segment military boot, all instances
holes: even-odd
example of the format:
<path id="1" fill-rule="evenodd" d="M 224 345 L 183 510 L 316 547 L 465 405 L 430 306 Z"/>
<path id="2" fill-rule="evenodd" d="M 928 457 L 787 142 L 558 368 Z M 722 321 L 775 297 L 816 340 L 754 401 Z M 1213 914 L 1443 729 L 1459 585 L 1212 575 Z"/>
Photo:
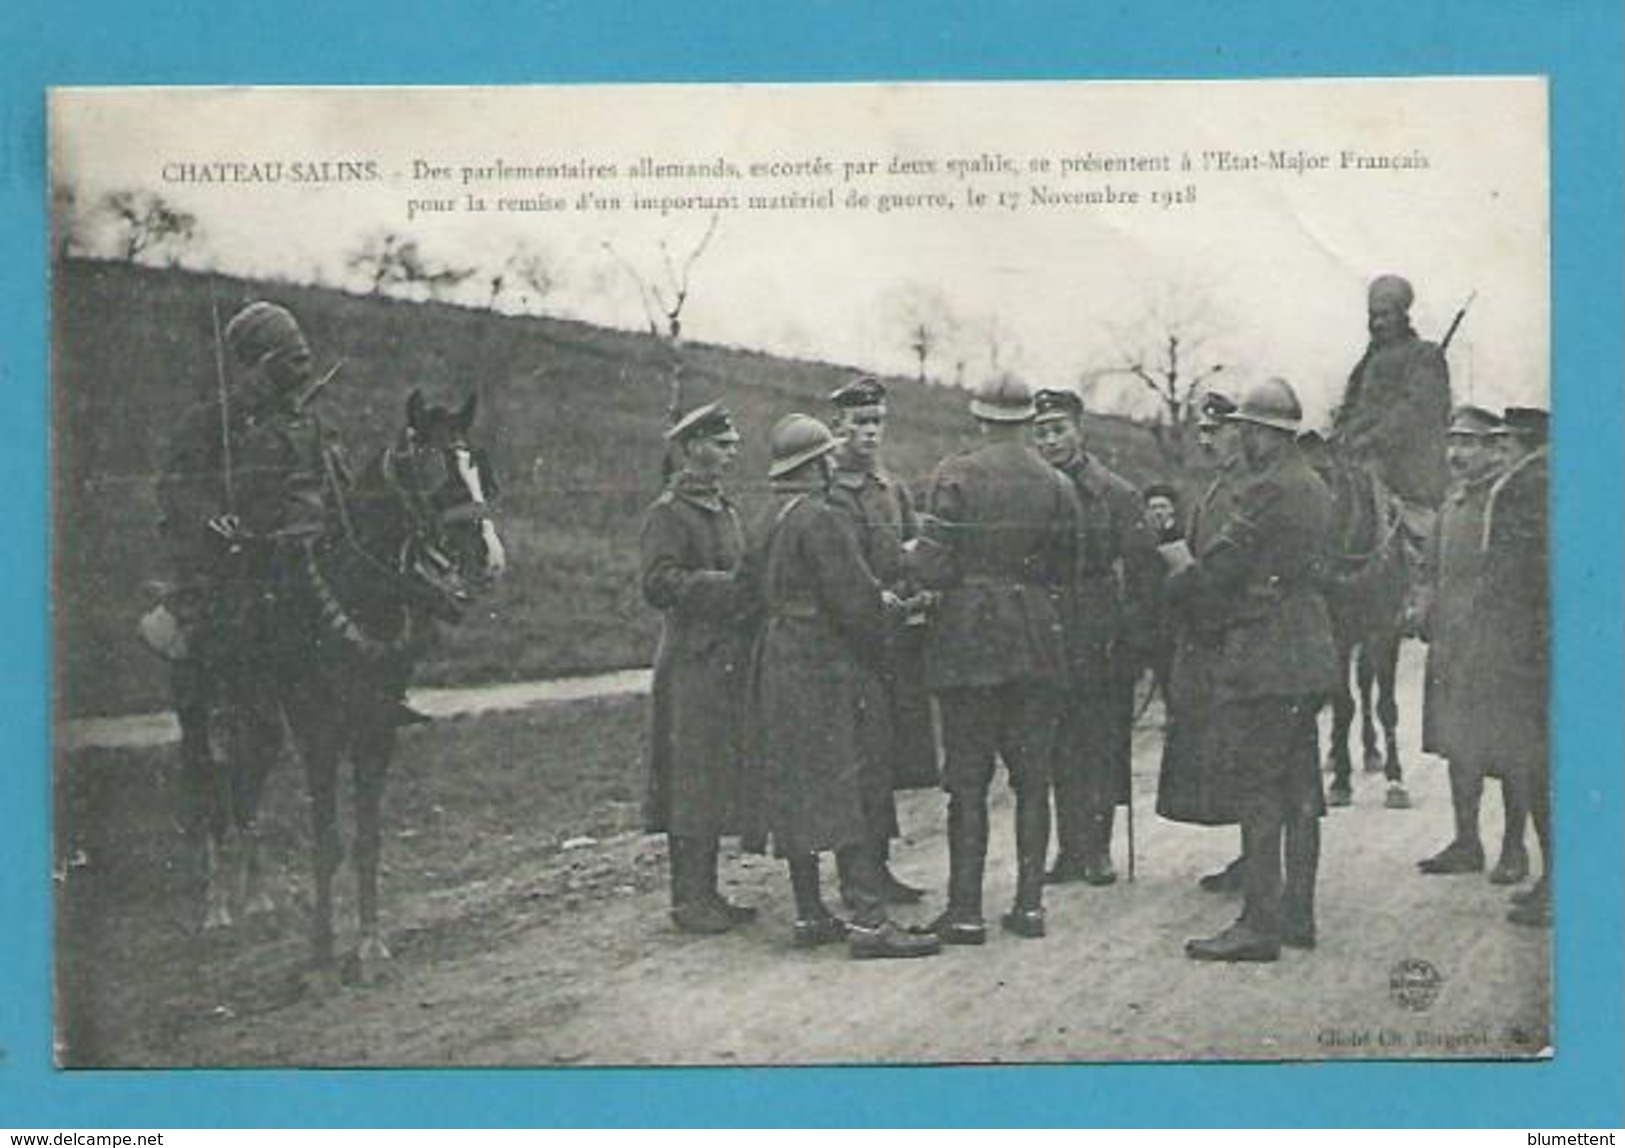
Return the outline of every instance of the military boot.
<path id="1" fill-rule="evenodd" d="M 725 910 L 708 898 L 704 855 L 706 843 L 703 839 L 672 835 L 669 839 L 669 857 L 672 901 L 671 918 L 679 932 L 701 935 L 713 935 L 726 932 L 733 927 L 734 922 Z"/>
<path id="2" fill-rule="evenodd" d="M 1490 883 L 1500 885 L 1515 885 L 1525 880 L 1529 873 L 1529 859 L 1524 840 L 1527 811 L 1524 807 L 1521 786 L 1502 784 L 1504 820 L 1503 835 L 1499 860 L 1489 876 Z"/>
<path id="3" fill-rule="evenodd" d="M 1448 762 L 1448 768 L 1456 836 L 1440 852 L 1417 863 L 1417 867 L 1422 873 L 1432 875 L 1447 875 L 1482 871 L 1486 862 L 1479 830 L 1480 809 L 1483 783 L 1482 772 L 1453 758 Z"/>
<path id="4" fill-rule="evenodd" d="M 1312 949 L 1316 946 L 1315 895 L 1320 849 L 1320 825 L 1317 817 L 1300 815 L 1290 819 L 1284 830 L 1284 855 L 1285 875 L 1282 908 L 1281 944 L 1294 948 Z"/>
<path id="5" fill-rule="evenodd" d="M 948 908 L 920 931 L 937 936 L 945 945 L 981 945 L 986 941 L 986 927 L 982 915 L 982 885 L 988 834 L 986 800 L 985 795 L 950 794 L 948 814 L 949 872 Z"/>
<path id="6" fill-rule="evenodd" d="M 1095 886 L 1108 886 L 1117 882 L 1117 874 L 1114 868 L 1111 855 L 1115 816 L 1115 805 L 1108 804 L 1092 813 L 1089 844 L 1084 879 L 1089 884 Z"/>
<path id="7" fill-rule="evenodd" d="M 1018 869 L 1017 890 L 1014 905 L 1000 920 L 1005 931 L 1029 938 L 1042 938 L 1045 934 L 1045 915 L 1042 903 L 1044 880 L 1044 863 L 1048 849 L 1050 822 L 1049 796 L 1045 789 L 1031 792 L 1018 792 L 1016 807 L 1016 838 Z"/>
<path id="8" fill-rule="evenodd" d="M 822 900 L 819 857 L 815 854 L 787 859 L 795 905 L 796 918 L 793 925 L 793 944 L 799 948 L 813 948 L 847 939 L 848 924 L 832 912 Z"/>
<path id="9" fill-rule="evenodd" d="M 699 839 L 697 846 L 697 886 L 702 892 L 704 899 L 724 912 L 732 924 L 738 925 L 753 922 L 759 916 L 756 908 L 732 902 L 723 897 L 719 888 L 719 864 L 720 848 L 718 838 Z"/>

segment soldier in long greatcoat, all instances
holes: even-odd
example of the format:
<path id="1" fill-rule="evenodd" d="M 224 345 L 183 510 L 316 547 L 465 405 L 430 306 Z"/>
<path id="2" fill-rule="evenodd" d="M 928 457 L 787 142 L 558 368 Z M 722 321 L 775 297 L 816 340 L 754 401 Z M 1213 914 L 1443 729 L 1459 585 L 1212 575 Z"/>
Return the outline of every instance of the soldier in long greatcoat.
<path id="1" fill-rule="evenodd" d="M 743 770 L 741 717 L 750 631 L 747 600 L 739 575 L 745 549 L 743 521 L 720 484 L 737 457 L 739 438 L 727 410 L 710 403 L 680 419 L 667 435 L 683 459 L 680 468 L 647 513 L 640 538 L 641 587 L 647 603 L 663 613 L 662 633 L 654 662 L 649 780 L 644 810 L 646 831 L 669 835 L 672 915 L 679 930 L 716 934 L 753 918 L 756 910 L 727 902 L 718 890 L 719 837 L 751 828 Z"/>
<path id="2" fill-rule="evenodd" d="M 831 456 L 835 467 L 827 501 L 851 521 L 864 562 L 884 587 L 905 598 L 914 591 L 905 572 L 905 546 L 918 535 L 918 520 L 908 486 L 882 466 L 880 452 L 886 431 L 887 397 L 883 384 L 866 375 L 838 388 L 829 398 L 835 411 L 831 429 L 842 442 Z M 864 758 L 874 775 L 865 781 L 878 795 L 871 805 L 876 818 L 870 828 L 871 846 L 881 865 L 885 900 L 894 904 L 917 903 L 925 891 L 902 882 L 889 868 L 890 842 L 899 832 L 892 789 L 935 787 L 939 782 L 935 732 L 923 675 L 923 626 L 924 616 L 893 618 L 884 637 L 880 672 L 875 678 L 885 719 L 869 723 L 878 744 Z"/>
<path id="3" fill-rule="evenodd" d="M 1166 699 L 1166 724 L 1157 798 L 1157 814 L 1174 822 L 1212 826 L 1237 824 L 1237 811 L 1224 792 L 1214 676 L 1220 655 L 1223 634 L 1211 609 L 1170 611 L 1176 642 Z M 1185 530 L 1185 545 L 1192 556 L 1199 560 L 1209 555 L 1229 522 L 1246 463 L 1241 450 L 1241 425 L 1226 418 L 1237 409 L 1230 397 L 1215 391 L 1205 395 L 1200 405 L 1199 440 L 1217 463 L 1217 472 L 1193 506 Z M 1200 887 L 1213 893 L 1240 890 L 1241 866 L 1239 858 L 1223 870 L 1203 876 Z"/>
<path id="4" fill-rule="evenodd" d="M 1035 398 L 1034 441 L 1042 457 L 1071 481 L 1079 506 L 1076 566 L 1062 596 L 1062 619 L 1067 641 L 1069 681 L 1060 742 L 1052 778 L 1059 852 L 1046 880 L 1055 883 L 1079 880 L 1107 886 L 1116 880 L 1111 853 L 1115 808 L 1130 801 L 1133 675 L 1140 662 L 1133 650 L 1150 642 L 1155 585 L 1162 575 L 1153 533 L 1137 489 L 1086 450 L 1081 425 L 1083 403 L 1075 391 L 1040 390 Z"/>
<path id="5" fill-rule="evenodd" d="M 929 585 L 943 594 L 927 631 L 927 683 L 939 701 L 943 724 L 950 860 L 948 909 L 930 926 L 948 944 L 983 944 L 982 885 L 988 834 L 988 794 L 998 759 L 1003 761 L 1016 796 L 1017 889 L 1014 906 L 1001 919 L 1006 930 L 1028 938 L 1044 936 L 1043 884 L 1050 825 L 1049 785 L 1067 681 L 1066 651 L 1057 601 L 1075 569 L 1078 507 L 1071 484 L 1027 445 L 1026 429 L 1035 412 L 1030 389 L 1019 380 L 1003 375 L 980 389 L 970 406 L 983 434 L 982 445 L 944 460 L 934 475 L 921 549 Z"/>
<path id="6" fill-rule="evenodd" d="M 1429 643 L 1424 677 L 1423 750 L 1446 758 L 1455 824 L 1454 837 L 1441 851 L 1417 863 L 1423 874 L 1449 874 L 1482 871 L 1486 862 L 1479 830 L 1479 814 L 1485 776 L 1502 777 L 1500 760 L 1482 755 L 1474 727 L 1485 718 L 1477 668 L 1469 658 L 1481 617 L 1481 594 L 1485 556 L 1483 533 L 1488 499 L 1502 466 L 1497 436 L 1501 419 L 1477 407 L 1464 406 L 1453 415 L 1449 441 L 1449 458 L 1455 481 L 1441 508 L 1430 549 L 1426 580 L 1416 606 L 1421 631 Z M 1500 858 L 1490 879 L 1497 884 L 1516 884 L 1527 875 L 1527 856 L 1523 841 L 1526 816 L 1518 786 L 1503 784 L 1504 830 Z"/>
<path id="7" fill-rule="evenodd" d="M 748 577 L 759 599 L 762 622 L 754 653 L 749 697 L 752 751 L 761 774 L 769 825 L 777 852 L 788 861 L 797 914 L 793 941 L 807 948 L 848 936 L 851 955 L 858 958 L 927 956 L 940 950 L 938 939 L 905 933 L 887 920 L 882 862 L 872 846 L 877 804 L 890 804 L 890 787 L 876 787 L 872 755 L 887 744 L 866 727 L 887 721 L 886 696 L 876 685 L 883 670 L 887 627 L 906 610 L 902 601 L 885 589 L 864 561 L 848 518 L 829 503 L 830 455 L 839 442 L 826 426 L 807 415 L 790 415 L 772 430 L 772 496 L 753 532 Z M 818 853 L 833 852 L 853 918 L 849 929 L 821 900 Z"/>
<path id="8" fill-rule="evenodd" d="M 1547 412 L 1536 408 L 1514 407 L 1503 413 L 1510 463 L 1490 492 L 1484 523 L 1485 562 L 1481 592 L 1481 620 L 1469 653 L 1483 700 L 1475 730 L 1483 752 L 1501 762 L 1504 783 L 1520 790 L 1534 824 L 1542 858 L 1542 878 L 1529 892 L 1517 896 L 1508 920 L 1524 925 L 1547 926 L 1551 921 L 1550 886 L 1554 846 L 1551 816 L 1548 745 L 1551 634 L 1549 589 Z"/>
<path id="9" fill-rule="evenodd" d="M 1245 906 L 1240 919 L 1217 936 L 1189 941 L 1186 954 L 1200 961 L 1273 961 L 1282 945 L 1315 946 L 1314 895 L 1320 848 L 1318 819 L 1326 809 L 1319 776 L 1317 714 L 1337 682 L 1335 646 L 1324 592 L 1332 497 L 1294 442 L 1303 415 L 1294 390 L 1281 379 L 1269 379 L 1251 389 L 1229 419 L 1241 423 L 1246 470 L 1236 489 L 1233 513 L 1207 554 L 1171 577 L 1169 591 L 1176 606 L 1207 614 L 1222 636 L 1213 675 L 1224 785 L 1241 821 Z"/>

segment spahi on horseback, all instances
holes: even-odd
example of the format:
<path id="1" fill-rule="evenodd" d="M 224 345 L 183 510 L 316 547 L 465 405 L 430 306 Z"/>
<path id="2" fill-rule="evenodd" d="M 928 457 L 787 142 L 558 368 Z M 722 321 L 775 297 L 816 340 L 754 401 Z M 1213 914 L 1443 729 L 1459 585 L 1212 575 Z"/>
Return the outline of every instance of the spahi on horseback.
<path id="1" fill-rule="evenodd" d="M 1409 281 L 1386 274 L 1371 281 L 1367 295 L 1369 344 L 1351 374 L 1322 465 L 1338 502 L 1338 551 L 1329 592 L 1345 674 L 1344 690 L 1337 701 L 1330 763 L 1334 776 L 1328 797 L 1332 804 L 1349 804 L 1351 788 L 1347 735 L 1354 705 L 1345 685 L 1349 658 L 1357 658 L 1367 770 L 1385 772 L 1389 807 L 1409 807 L 1394 737 L 1398 717 L 1393 684 L 1408 589 L 1449 481 L 1444 444 L 1452 403 L 1445 350 L 1467 311 L 1464 304 L 1439 345 L 1419 338 L 1408 317 L 1415 296 Z M 1378 688 L 1377 713 L 1383 727 L 1383 748 L 1379 755 L 1369 704 L 1372 681 Z"/>
<path id="2" fill-rule="evenodd" d="M 271 907 L 258 885 L 257 818 L 262 787 L 280 752 L 285 724 L 302 757 L 311 801 L 315 860 L 314 953 L 317 976 L 330 981 L 334 964 L 333 878 L 343 854 L 337 821 L 339 761 L 348 757 L 353 766 L 361 974 L 366 979 L 388 955 L 377 921 L 381 797 L 398 726 L 418 717 L 404 705 L 404 689 L 435 623 L 453 623 L 502 570 L 505 558 L 488 509 L 496 485 L 484 457 L 467 441 L 477 408 L 472 396 L 457 410 L 427 404 L 413 391 L 401 433 L 357 476 L 308 402 L 333 375 L 315 379 L 312 353 L 294 317 L 281 306 L 257 301 L 242 309 L 216 338 L 219 393 L 188 416 L 174 439 L 159 485 L 165 537 L 176 577 L 162 610 L 143 622 L 148 638 L 170 658 L 174 703 L 180 723 L 188 827 L 201 843 L 206 890 L 205 928 L 231 924 L 233 907 L 247 914 Z M 229 843 L 236 844 L 235 889 L 228 887 L 220 860 Z M 217 706 L 223 718 L 224 761 L 215 753 L 212 719 Z"/>

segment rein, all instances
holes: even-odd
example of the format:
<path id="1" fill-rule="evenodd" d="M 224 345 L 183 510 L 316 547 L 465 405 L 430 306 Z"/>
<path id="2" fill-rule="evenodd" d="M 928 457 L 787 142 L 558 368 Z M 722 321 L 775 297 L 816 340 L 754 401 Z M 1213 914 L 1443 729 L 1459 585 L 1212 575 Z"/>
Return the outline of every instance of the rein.
<path id="1" fill-rule="evenodd" d="M 400 654 L 410 645 L 415 635 L 412 611 L 403 601 L 401 607 L 402 625 L 400 633 L 392 639 L 380 640 L 367 635 L 343 607 L 319 566 L 314 544 L 304 548 L 304 565 L 319 606 L 322 621 L 329 630 L 369 659 L 381 659 Z M 362 545 L 356 533 L 347 498 L 338 477 L 332 453 L 324 447 L 322 452 L 325 478 L 334 498 L 345 544 L 369 565 L 398 585 L 404 582 L 405 544 L 401 557 L 393 567 L 376 556 Z M 398 478 L 391 449 L 386 449 L 381 468 L 392 491 L 411 507 L 420 528 L 427 515 L 422 512 L 422 496 L 406 489 Z M 463 517 L 486 517 L 485 507 L 474 507 L 482 513 Z M 441 522 L 452 521 L 444 514 Z"/>
<path id="2" fill-rule="evenodd" d="M 1344 552 L 1336 556 L 1335 561 L 1339 569 L 1338 576 L 1343 581 L 1354 581 L 1361 577 L 1369 568 L 1387 555 L 1403 524 L 1403 518 L 1392 505 L 1381 497 L 1381 488 L 1373 477 L 1371 484 L 1370 500 L 1376 514 L 1386 519 L 1377 539 L 1370 548 L 1362 552 Z M 1342 484 L 1347 492 L 1353 485 L 1352 471 L 1345 472 Z"/>

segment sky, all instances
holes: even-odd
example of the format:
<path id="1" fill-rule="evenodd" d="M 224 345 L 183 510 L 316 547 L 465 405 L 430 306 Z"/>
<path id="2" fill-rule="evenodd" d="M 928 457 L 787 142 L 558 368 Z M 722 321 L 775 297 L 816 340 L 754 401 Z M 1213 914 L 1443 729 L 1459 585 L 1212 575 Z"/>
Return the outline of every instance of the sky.
<path id="1" fill-rule="evenodd" d="M 116 238 L 94 206 L 110 191 L 145 190 L 198 217 L 199 235 L 181 262 L 244 275 L 345 282 L 346 257 L 385 232 L 416 240 L 430 260 L 483 270 L 460 288 L 465 302 L 487 299 L 489 275 L 516 251 L 539 255 L 554 281 L 539 310 L 612 326 L 646 325 L 638 282 L 663 285 L 697 247 L 682 317 L 685 337 L 913 375 L 912 333 L 922 322 L 933 335 L 927 374 L 970 382 L 1007 369 L 1040 386 L 1081 384 L 1101 408 L 1144 409 L 1145 387 L 1124 368 L 1163 365 L 1168 332 L 1177 333 L 1189 365 L 1229 391 L 1274 374 L 1294 383 L 1314 424 L 1328 415 L 1365 343 L 1365 287 L 1374 274 L 1402 273 L 1416 285 L 1415 327 L 1436 340 L 1469 295 L 1474 303 L 1449 351 L 1456 397 L 1489 406 L 1546 402 L 1549 366 L 1549 247 L 1546 89 L 1538 79 L 745 86 L 674 85 L 476 89 L 60 89 L 51 100 L 52 187 L 74 193 L 76 231 L 91 250 Z M 839 209 L 711 209 L 707 196 L 832 195 Z M 639 179 L 628 173 L 643 157 L 667 164 L 733 163 L 740 176 Z M 615 165 L 613 177 L 463 178 L 499 163 L 532 168 Z M 939 195 L 955 206 L 910 205 L 880 213 L 880 196 Z M 627 210 L 634 197 L 690 199 L 686 210 Z M 622 210 L 576 209 L 587 188 L 622 200 Z M 500 211 L 499 198 L 533 208 L 545 197 L 563 210 Z M 931 173 L 887 174 L 893 160 Z M 486 200 L 486 212 L 466 211 L 469 191 Z M 509 293 L 504 310 L 535 307 Z"/>

